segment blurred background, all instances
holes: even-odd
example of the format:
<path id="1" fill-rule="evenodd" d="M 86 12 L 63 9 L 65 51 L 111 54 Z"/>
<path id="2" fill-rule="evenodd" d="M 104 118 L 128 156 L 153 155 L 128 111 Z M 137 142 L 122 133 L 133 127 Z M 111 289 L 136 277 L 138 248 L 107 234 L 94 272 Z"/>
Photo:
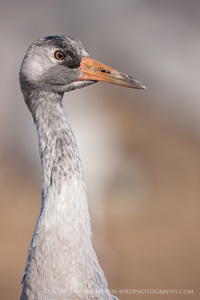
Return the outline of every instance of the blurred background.
<path id="1" fill-rule="evenodd" d="M 0 298 L 5 300 L 19 299 L 21 290 L 20 281 L 26 260 L 28 249 L 40 209 L 41 172 L 36 133 L 31 116 L 25 104 L 19 87 L 18 76 L 20 65 L 26 50 L 33 41 L 43 36 L 58 34 L 75 36 L 81 40 L 91 57 L 134 77 L 143 82 L 147 87 L 147 91 L 139 91 L 101 83 L 66 94 L 64 98 L 65 107 L 79 146 L 88 190 L 89 206 L 94 237 L 93 242 L 101 265 L 107 277 L 110 289 L 117 291 L 117 296 L 121 299 L 163 299 L 199 299 L 200 253 L 199 231 L 200 225 L 200 132 L 200 39 L 199 35 L 200 21 L 200 2 L 193 0 L 127 0 L 75 1 L 61 0 L 26 1 L 22 0 L 1 0 L 0 5 L 0 66 L 0 244 Z M 147 289 L 179 289 L 181 294 L 175 295 L 157 295 L 148 293 Z M 125 291 L 120 294 L 119 289 L 130 289 L 129 294 Z M 133 290 L 139 290 L 137 294 L 131 294 Z"/>

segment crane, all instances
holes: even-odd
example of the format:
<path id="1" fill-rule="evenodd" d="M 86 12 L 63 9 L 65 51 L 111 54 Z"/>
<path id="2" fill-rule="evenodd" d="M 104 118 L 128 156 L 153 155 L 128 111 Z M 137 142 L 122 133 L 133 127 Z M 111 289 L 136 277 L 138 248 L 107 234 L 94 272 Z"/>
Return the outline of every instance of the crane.
<path id="1" fill-rule="evenodd" d="M 42 200 L 40 213 L 28 252 L 28 256 L 21 282 L 23 284 L 21 300 L 51 300 L 96 299 L 101 300 L 118 299 L 109 292 L 107 282 L 92 245 L 91 236 L 92 236 L 86 189 L 79 152 L 74 135 L 69 124 L 68 119 L 64 110 L 62 101 L 64 93 L 87 86 L 99 81 L 107 82 L 132 88 L 145 89 L 144 85 L 132 77 L 121 73 L 91 58 L 78 39 L 67 36 L 48 36 L 33 42 L 28 49 L 23 60 L 20 71 L 20 85 L 26 104 L 32 115 L 37 130 L 42 170 Z"/>

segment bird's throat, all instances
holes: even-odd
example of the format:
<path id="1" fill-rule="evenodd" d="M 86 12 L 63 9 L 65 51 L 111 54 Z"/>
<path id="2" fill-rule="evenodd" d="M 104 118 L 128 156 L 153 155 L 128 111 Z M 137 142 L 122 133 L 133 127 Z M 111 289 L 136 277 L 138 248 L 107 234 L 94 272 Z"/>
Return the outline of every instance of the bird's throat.
<path id="1" fill-rule="evenodd" d="M 37 128 L 41 161 L 42 169 L 42 206 L 40 218 L 46 228 L 46 233 L 49 229 L 56 228 L 63 228 L 63 232 L 58 233 L 64 238 L 65 234 L 67 234 L 67 238 L 70 238 L 69 230 L 71 230 L 73 235 L 77 232 L 73 229 L 80 226 L 80 230 L 85 227 L 84 222 L 88 231 L 89 218 L 85 185 L 83 175 L 79 153 L 74 136 L 71 129 L 64 111 L 61 99 L 58 99 L 61 101 L 49 101 L 43 114 L 39 114 L 39 120 L 37 120 Z"/>

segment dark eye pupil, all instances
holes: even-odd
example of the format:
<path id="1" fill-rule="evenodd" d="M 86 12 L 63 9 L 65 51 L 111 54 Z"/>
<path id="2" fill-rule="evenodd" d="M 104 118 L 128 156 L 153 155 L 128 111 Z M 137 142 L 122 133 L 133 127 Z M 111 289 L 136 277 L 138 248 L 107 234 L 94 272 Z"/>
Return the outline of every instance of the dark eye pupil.
<path id="1" fill-rule="evenodd" d="M 54 57 L 58 60 L 64 60 L 65 56 L 63 52 L 59 50 L 58 50 L 54 53 Z"/>

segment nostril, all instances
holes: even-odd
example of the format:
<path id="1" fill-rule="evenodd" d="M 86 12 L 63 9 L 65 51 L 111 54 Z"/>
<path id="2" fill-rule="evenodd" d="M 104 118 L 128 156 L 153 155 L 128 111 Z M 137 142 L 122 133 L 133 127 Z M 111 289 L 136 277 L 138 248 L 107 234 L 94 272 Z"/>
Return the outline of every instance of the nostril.
<path id="1" fill-rule="evenodd" d="M 111 72 L 107 70 L 102 69 L 101 72 L 104 73 L 111 74 Z"/>

